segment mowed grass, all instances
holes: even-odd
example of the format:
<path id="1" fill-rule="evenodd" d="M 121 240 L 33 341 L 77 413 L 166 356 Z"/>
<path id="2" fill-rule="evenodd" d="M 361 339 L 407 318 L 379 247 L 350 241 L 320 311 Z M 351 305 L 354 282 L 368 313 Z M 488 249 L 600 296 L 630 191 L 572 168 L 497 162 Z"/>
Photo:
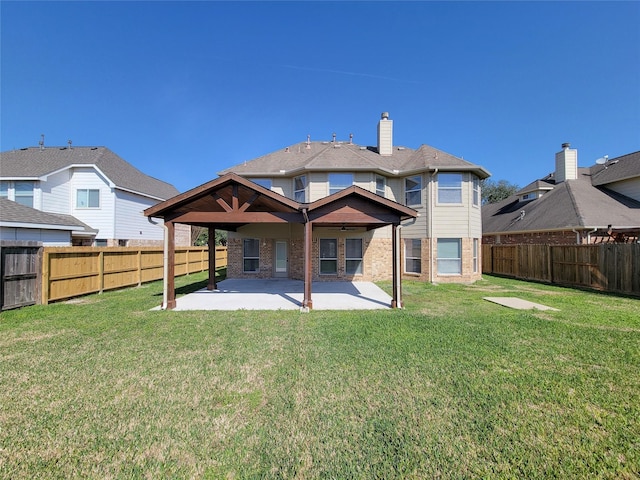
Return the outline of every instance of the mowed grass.
<path id="1" fill-rule="evenodd" d="M 0 314 L 0 478 L 385 478 L 638 478 L 640 474 L 640 300 L 489 277 L 473 285 L 431 285 L 404 281 L 405 310 L 300 313 L 295 311 L 177 312 L 148 310 L 161 302 L 161 283 L 75 299 L 71 302 L 25 308 Z M 482 300 L 483 296 L 515 296 L 557 308 L 558 312 L 516 311 Z M 203 286 L 204 273 L 178 279 L 181 293 Z"/>

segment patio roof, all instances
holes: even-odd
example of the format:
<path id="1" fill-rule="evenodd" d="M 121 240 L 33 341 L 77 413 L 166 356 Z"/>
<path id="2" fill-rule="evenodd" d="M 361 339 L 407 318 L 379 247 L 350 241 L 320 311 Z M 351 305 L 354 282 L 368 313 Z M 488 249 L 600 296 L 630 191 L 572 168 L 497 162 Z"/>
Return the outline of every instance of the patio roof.
<path id="1" fill-rule="evenodd" d="M 305 287 L 303 309 L 312 308 L 311 295 L 311 239 L 314 226 L 357 226 L 372 229 L 393 225 L 393 263 L 394 295 L 391 306 L 400 305 L 399 264 L 399 233 L 396 228 L 404 220 L 417 217 L 418 213 L 414 210 L 356 186 L 352 186 L 312 203 L 299 203 L 250 181 L 233 173 L 228 173 L 218 178 L 149 208 L 144 211 L 145 216 L 162 218 L 167 229 L 165 236 L 165 254 L 168 264 L 165 268 L 165 308 L 175 308 L 176 303 L 173 277 L 175 258 L 174 224 L 179 223 L 209 227 L 210 246 L 209 290 L 215 289 L 215 258 L 213 241 L 216 229 L 235 231 L 241 226 L 251 224 L 296 223 L 304 225 L 305 245 L 304 265 Z"/>

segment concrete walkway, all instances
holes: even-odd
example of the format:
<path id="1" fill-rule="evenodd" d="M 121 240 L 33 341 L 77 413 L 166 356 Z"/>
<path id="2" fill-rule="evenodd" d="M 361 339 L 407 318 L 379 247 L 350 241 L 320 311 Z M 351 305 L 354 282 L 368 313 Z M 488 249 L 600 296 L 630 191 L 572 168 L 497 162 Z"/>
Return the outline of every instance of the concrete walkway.
<path id="1" fill-rule="evenodd" d="M 287 279 L 226 279 L 218 283 L 218 289 L 213 291 L 203 289 L 177 298 L 175 310 L 300 310 L 304 295 L 304 282 Z M 313 282 L 311 296 L 314 310 L 357 310 L 390 309 L 392 298 L 372 282 Z"/>

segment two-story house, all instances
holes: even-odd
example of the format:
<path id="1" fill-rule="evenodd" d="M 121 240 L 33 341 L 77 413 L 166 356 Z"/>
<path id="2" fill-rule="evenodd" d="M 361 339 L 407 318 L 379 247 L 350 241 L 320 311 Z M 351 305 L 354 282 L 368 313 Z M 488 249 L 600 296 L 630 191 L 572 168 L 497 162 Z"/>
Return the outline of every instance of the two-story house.
<path id="1" fill-rule="evenodd" d="M 393 121 L 383 112 L 377 128 L 377 146 L 363 146 L 355 144 L 352 136 L 341 142 L 334 133 L 332 140 L 316 141 L 306 140 L 222 171 L 219 178 L 148 209 L 145 215 L 228 230 L 228 259 L 227 276 L 231 278 L 312 277 L 314 281 L 333 280 L 366 281 L 391 279 L 394 274 L 394 255 L 403 259 L 397 263 L 403 276 L 434 282 L 473 282 L 481 277 L 481 202 L 480 181 L 490 174 L 482 167 L 427 145 L 414 149 L 393 144 Z"/>
<path id="2" fill-rule="evenodd" d="M 77 147 L 70 144 L 65 147 L 34 147 L 2 152 L 0 156 L 0 197 L 42 212 L 67 216 L 74 228 L 71 232 L 71 245 L 113 246 L 161 245 L 164 239 L 163 222 L 144 217 L 143 210 L 179 193 L 172 185 L 144 174 L 106 147 Z M 11 213 L 11 218 L 0 219 L 7 224 L 0 232 L 4 240 L 28 239 L 30 234 L 45 245 L 60 245 L 60 230 L 42 229 L 42 222 L 34 223 L 27 209 L 4 208 L 0 216 Z M 190 227 L 183 226 L 178 229 L 178 241 L 180 245 L 190 245 Z M 20 219 L 14 217 L 19 213 L 25 214 L 26 218 Z"/>
<path id="3" fill-rule="evenodd" d="M 534 181 L 503 201 L 483 206 L 483 244 L 586 244 L 616 242 L 621 243 L 631 243 L 640 241 L 640 151 L 611 159 L 603 157 L 590 167 L 578 167 L 578 151 L 565 142 L 555 156 L 555 171 L 540 179 Z"/>

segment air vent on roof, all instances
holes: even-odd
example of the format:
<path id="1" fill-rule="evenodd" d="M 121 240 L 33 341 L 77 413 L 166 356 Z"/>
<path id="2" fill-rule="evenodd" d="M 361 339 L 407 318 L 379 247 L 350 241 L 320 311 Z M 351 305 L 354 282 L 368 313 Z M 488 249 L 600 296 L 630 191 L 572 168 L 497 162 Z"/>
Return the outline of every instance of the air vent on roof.
<path id="1" fill-rule="evenodd" d="M 341 145 L 340 143 L 336 143 L 332 146 L 335 148 L 339 148 Z"/>
<path id="2" fill-rule="evenodd" d="M 405 150 L 405 147 L 401 146 L 400 146 L 396 149 L 401 150 Z"/>
<path id="3" fill-rule="evenodd" d="M 362 146 L 360 146 L 359 149 L 362 150 L 366 150 L 366 147 Z"/>
<path id="4" fill-rule="evenodd" d="M 96 150 L 99 148 L 95 147 L 92 147 L 91 150 Z"/>

